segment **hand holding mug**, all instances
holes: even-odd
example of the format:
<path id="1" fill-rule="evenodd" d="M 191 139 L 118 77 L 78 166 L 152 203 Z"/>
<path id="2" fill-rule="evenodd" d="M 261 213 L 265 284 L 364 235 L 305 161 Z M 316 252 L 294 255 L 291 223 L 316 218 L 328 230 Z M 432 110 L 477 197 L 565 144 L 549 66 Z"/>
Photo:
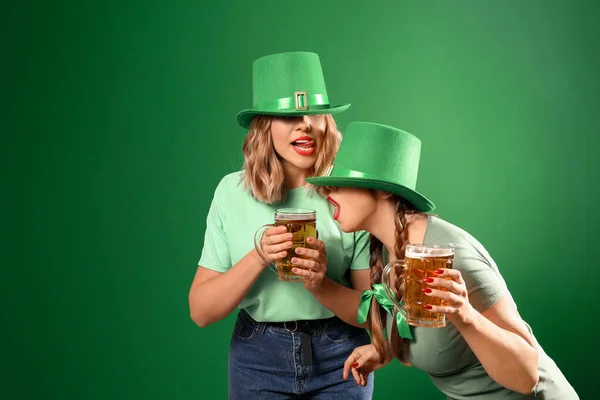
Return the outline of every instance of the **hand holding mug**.
<path id="1" fill-rule="evenodd" d="M 296 256 L 290 261 L 297 266 L 292 269 L 292 272 L 297 275 L 304 277 L 304 285 L 307 290 L 314 291 L 319 288 L 326 274 L 328 260 L 327 262 L 325 245 L 322 241 L 312 237 L 307 238 L 307 243 L 314 248 L 299 247 L 295 249 Z"/>
<path id="2" fill-rule="evenodd" d="M 423 307 L 433 313 L 446 314 L 448 319 L 454 324 L 458 322 L 463 323 L 467 323 L 471 320 L 474 310 L 469 301 L 467 288 L 459 270 L 443 268 L 435 271 L 438 276 L 437 278 L 430 277 L 423 280 L 429 286 L 422 289 L 425 295 L 432 298 L 441 299 L 440 305 L 425 304 Z"/>
<path id="3" fill-rule="evenodd" d="M 261 255 L 265 262 L 265 267 L 275 262 L 284 258 L 288 255 L 288 250 L 292 248 L 293 244 L 292 240 L 294 235 L 288 232 L 285 226 L 278 226 L 276 227 L 272 227 L 265 230 L 260 240 L 260 247 L 262 251 Z"/>
<path id="4" fill-rule="evenodd" d="M 295 264 L 291 259 L 307 258 L 296 253 L 294 249 L 307 247 L 307 238 L 317 236 L 316 225 L 316 211 L 308 209 L 287 208 L 275 210 L 274 224 L 266 224 L 259 228 L 255 235 L 254 241 L 256 250 L 267 264 L 266 265 L 278 275 L 278 279 L 284 281 L 289 282 L 300 281 L 304 280 L 304 276 L 299 275 L 292 272 L 293 267 L 305 268 L 304 266 Z"/>
<path id="5" fill-rule="evenodd" d="M 418 245 L 408 244 L 406 248 L 404 260 L 393 260 L 385 267 L 382 276 L 382 283 L 388 297 L 394 304 L 400 313 L 406 317 L 406 322 L 411 326 L 438 328 L 446 326 L 446 313 L 437 310 L 447 310 L 444 308 L 437 308 L 446 306 L 445 300 L 451 295 L 443 294 L 447 287 L 452 286 L 452 283 L 442 283 L 456 275 L 452 268 L 454 259 L 454 248 L 448 246 Z M 401 286 L 405 289 L 401 299 L 397 299 L 391 286 L 398 287 L 399 279 L 402 279 Z M 398 271 L 403 271 L 400 277 Z M 441 271 L 445 271 L 442 275 Z"/>

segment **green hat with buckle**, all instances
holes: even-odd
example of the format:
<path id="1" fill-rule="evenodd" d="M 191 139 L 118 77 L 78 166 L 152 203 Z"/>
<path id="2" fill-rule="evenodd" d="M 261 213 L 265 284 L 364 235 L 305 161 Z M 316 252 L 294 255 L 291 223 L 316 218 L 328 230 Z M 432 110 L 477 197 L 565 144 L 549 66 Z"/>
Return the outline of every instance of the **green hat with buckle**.
<path id="1" fill-rule="evenodd" d="M 287 52 L 261 57 L 253 63 L 253 108 L 240 111 L 237 116 L 238 123 L 245 128 L 249 128 L 251 121 L 256 115 L 295 116 L 339 113 L 349 108 L 350 104 L 332 106 L 328 97 L 320 60 L 318 54 L 307 52 Z"/>
<path id="2" fill-rule="evenodd" d="M 409 133 L 393 127 L 369 122 L 353 122 L 348 125 L 345 131 L 341 145 L 333 163 L 324 176 L 307 178 L 308 182 L 316 186 L 347 187 L 373 189 L 393 193 L 400 196 L 410 202 L 416 209 L 425 212 L 432 211 L 436 208 L 433 203 L 423 195 L 416 191 L 416 187 L 421 147 L 421 140 Z"/>

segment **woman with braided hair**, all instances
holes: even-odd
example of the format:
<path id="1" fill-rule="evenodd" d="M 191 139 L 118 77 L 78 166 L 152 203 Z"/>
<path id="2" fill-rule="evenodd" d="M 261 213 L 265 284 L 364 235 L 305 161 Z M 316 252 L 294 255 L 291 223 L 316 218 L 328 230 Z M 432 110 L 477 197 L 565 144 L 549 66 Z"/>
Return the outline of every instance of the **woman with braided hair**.
<path id="1" fill-rule="evenodd" d="M 365 230 L 371 233 L 371 289 L 361 292 L 347 288 L 339 290 L 323 285 L 315 296 L 334 313 L 349 323 L 365 323 L 371 330 L 372 344 L 357 347 L 346 361 L 343 376 L 346 380 L 351 371 L 357 384 L 364 385 L 370 373 L 397 358 L 404 364 L 414 366 L 428 373 L 436 387 L 450 399 L 578 399 L 577 395 L 558 367 L 537 342 L 530 327 L 521 317 L 495 262 L 480 242 L 464 230 L 442 219 L 426 213 L 434 210 L 433 203 L 415 190 L 421 146 L 420 140 L 407 132 L 379 124 L 356 122 L 349 125 L 335 160 L 324 176 L 306 179 L 312 184 L 328 192 L 328 199 L 335 206 L 334 217 L 344 232 Z M 403 300 L 405 286 L 403 261 L 406 251 L 418 245 L 454 249 L 453 268 L 436 268 L 434 277 L 423 277 L 419 283 L 428 302 L 419 306 L 426 311 L 446 315 L 447 325 L 437 328 L 408 325 L 407 320 L 399 316 L 381 283 L 383 266 L 389 264 L 395 265 L 390 274 L 390 288 L 397 301 Z"/>

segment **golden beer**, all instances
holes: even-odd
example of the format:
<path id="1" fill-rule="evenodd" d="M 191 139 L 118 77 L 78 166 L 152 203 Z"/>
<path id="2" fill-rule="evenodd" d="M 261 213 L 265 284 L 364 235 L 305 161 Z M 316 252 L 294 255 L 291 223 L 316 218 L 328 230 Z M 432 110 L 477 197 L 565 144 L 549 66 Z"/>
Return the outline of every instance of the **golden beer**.
<path id="1" fill-rule="evenodd" d="M 421 327 L 444 327 L 446 324 L 446 315 L 441 313 L 434 313 L 424 308 L 425 304 L 438 305 L 443 305 L 446 303 L 440 298 L 427 296 L 421 289 L 428 288 L 447 291 L 447 289 L 430 285 L 423 281 L 427 278 L 436 278 L 440 276 L 433 271 L 444 268 L 452 268 L 454 257 L 454 249 L 450 247 L 444 247 L 421 245 L 407 245 L 405 255 L 406 264 L 405 279 L 405 290 L 403 300 L 405 310 L 408 324 Z M 448 277 L 444 279 L 452 279 Z"/>
<path id="2" fill-rule="evenodd" d="M 266 225 L 260 228 L 255 237 L 255 247 L 262 255 L 259 236 L 262 236 L 265 229 L 271 226 L 285 226 L 288 232 L 293 234 L 293 246 L 287 250 L 287 256 L 284 258 L 275 262 L 276 270 L 279 280 L 290 282 L 293 281 L 303 281 L 304 277 L 297 275 L 292 272 L 292 267 L 305 268 L 291 262 L 292 257 L 307 259 L 312 259 L 308 257 L 297 255 L 294 250 L 299 247 L 310 248 L 314 248 L 314 246 L 308 244 L 306 240 L 310 237 L 317 238 L 316 221 L 316 211 L 308 209 L 291 208 L 275 210 L 275 223 Z"/>

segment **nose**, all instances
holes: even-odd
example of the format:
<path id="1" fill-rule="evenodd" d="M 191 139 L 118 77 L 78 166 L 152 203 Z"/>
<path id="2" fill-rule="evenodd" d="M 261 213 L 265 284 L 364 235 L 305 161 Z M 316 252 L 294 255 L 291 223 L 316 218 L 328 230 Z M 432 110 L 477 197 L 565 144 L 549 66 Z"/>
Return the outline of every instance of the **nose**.
<path id="1" fill-rule="evenodd" d="M 306 116 L 302 116 L 301 119 L 300 123 L 298 125 L 299 129 L 300 129 L 306 132 L 310 132 L 312 128 L 312 122 L 310 116 L 304 115 Z"/>

